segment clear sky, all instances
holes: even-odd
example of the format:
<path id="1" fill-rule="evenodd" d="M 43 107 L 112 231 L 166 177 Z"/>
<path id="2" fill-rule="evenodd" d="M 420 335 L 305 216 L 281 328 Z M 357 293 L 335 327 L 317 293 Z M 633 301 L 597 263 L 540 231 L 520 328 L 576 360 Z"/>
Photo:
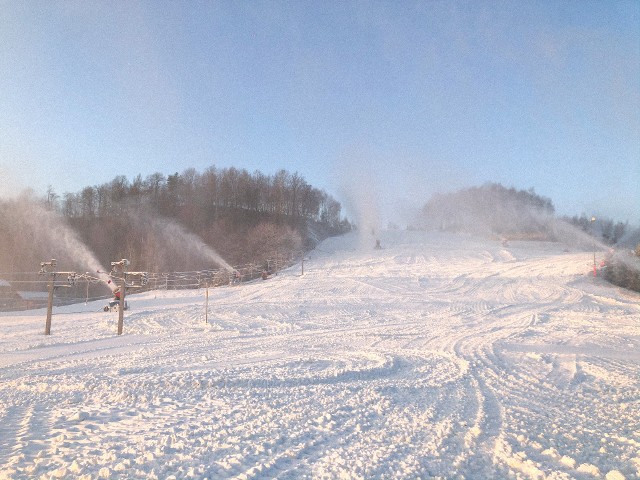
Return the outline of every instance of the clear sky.
<path id="1" fill-rule="evenodd" d="M 271 174 L 282 168 L 302 174 L 310 184 L 328 191 L 351 209 L 354 193 L 365 189 L 389 219 L 395 214 L 408 215 L 433 194 L 494 181 L 551 197 L 559 214 L 603 214 L 618 220 L 640 221 L 640 1 L 518 1 L 237 1 L 73 1 L 0 0 L 0 193 L 11 194 L 28 186 L 43 194 L 49 183 L 59 194 L 110 181 L 114 176 L 182 172 L 185 168 L 234 167 Z"/>

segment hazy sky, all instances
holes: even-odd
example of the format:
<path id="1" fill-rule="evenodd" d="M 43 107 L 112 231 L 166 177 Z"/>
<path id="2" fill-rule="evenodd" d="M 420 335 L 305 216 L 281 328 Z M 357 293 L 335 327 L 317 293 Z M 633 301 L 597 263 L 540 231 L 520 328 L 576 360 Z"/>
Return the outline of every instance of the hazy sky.
<path id="1" fill-rule="evenodd" d="M 362 190 L 390 217 L 394 211 L 408 215 L 434 193 L 493 181 L 550 196 L 560 214 L 604 214 L 619 220 L 640 221 L 640 1 L 390 1 L 294 1 L 182 2 L 0 0 L 0 193 L 10 194 L 28 186 L 43 194 L 50 183 L 59 194 L 110 181 L 114 176 L 182 172 L 185 168 L 234 167 L 271 174 L 282 168 L 302 174 L 312 185 L 328 190 L 348 207 Z"/>

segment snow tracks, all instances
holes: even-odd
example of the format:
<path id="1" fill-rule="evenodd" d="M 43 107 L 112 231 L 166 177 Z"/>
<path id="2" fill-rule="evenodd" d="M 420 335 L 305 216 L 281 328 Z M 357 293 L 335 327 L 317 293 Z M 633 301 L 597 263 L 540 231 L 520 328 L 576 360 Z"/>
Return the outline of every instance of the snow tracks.
<path id="1" fill-rule="evenodd" d="M 129 297 L 132 309 L 125 317 L 125 336 L 114 337 L 114 318 L 107 313 L 62 311 L 54 315 L 54 336 L 41 339 L 42 312 L 0 319 L 0 445 L 0 478 L 397 478 L 639 478 L 640 466 L 640 298 L 586 277 L 588 255 L 565 253 L 562 245 L 512 242 L 508 249 L 493 241 L 398 231 L 381 236 L 383 250 L 356 250 L 357 240 L 348 236 L 327 241 L 306 261 L 304 277 L 294 268 L 268 280 L 210 291 L 209 325 L 204 323 L 203 292 L 161 292 Z"/>

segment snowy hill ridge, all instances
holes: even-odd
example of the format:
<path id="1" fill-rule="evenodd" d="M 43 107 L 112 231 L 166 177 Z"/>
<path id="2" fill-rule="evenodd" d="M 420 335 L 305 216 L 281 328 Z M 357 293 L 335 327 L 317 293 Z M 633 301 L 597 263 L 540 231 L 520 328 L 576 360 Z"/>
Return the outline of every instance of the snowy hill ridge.
<path id="1" fill-rule="evenodd" d="M 640 478 L 640 295 L 620 290 L 588 275 L 592 253 L 566 251 L 561 243 L 501 242 L 444 234 L 392 231 L 380 235 L 382 250 L 374 250 L 375 239 L 358 239 L 355 234 L 325 240 L 306 260 L 303 276 L 298 265 L 268 280 L 209 290 L 209 323 L 205 325 L 204 290 L 151 292 L 130 296 L 123 336 L 115 336 L 117 314 L 101 312 L 100 303 L 55 308 L 51 337 L 42 336 L 45 314 L 41 310 L 0 316 L 0 478 L 608 478 Z"/>

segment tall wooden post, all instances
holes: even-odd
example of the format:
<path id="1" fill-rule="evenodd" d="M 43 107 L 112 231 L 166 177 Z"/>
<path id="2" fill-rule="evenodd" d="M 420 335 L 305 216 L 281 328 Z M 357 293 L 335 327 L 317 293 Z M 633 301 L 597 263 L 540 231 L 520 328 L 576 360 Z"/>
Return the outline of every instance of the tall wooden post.
<path id="1" fill-rule="evenodd" d="M 209 286 L 207 282 L 205 297 L 205 323 L 209 324 L 208 323 L 208 308 L 209 290 Z"/>
<path id="2" fill-rule="evenodd" d="M 273 271 L 274 275 L 277 275 L 278 267 L 278 254 L 277 247 L 275 253 L 275 254 L 273 262 L 274 262 Z"/>
<path id="3" fill-rule="evenodd" d="M 50 280 L 48 286 L 48 298 L 47 313 L 45 329 L 45 335 L 50 335 L 51 331 L 52 316 L 53 298 L 55 278 L 55 272 L 50 275 Z"/>
<path id="4" fill-rule="evenodd" d="M 117 334 L 120 335 L 123 333 L 123 320 L 125 304 L 126 288 L 126 277 L 124 269 L 124 264 L 122 267 L 122 278 L 120 290 L 120 295 L 118 313 L 118 330 Z"/>

